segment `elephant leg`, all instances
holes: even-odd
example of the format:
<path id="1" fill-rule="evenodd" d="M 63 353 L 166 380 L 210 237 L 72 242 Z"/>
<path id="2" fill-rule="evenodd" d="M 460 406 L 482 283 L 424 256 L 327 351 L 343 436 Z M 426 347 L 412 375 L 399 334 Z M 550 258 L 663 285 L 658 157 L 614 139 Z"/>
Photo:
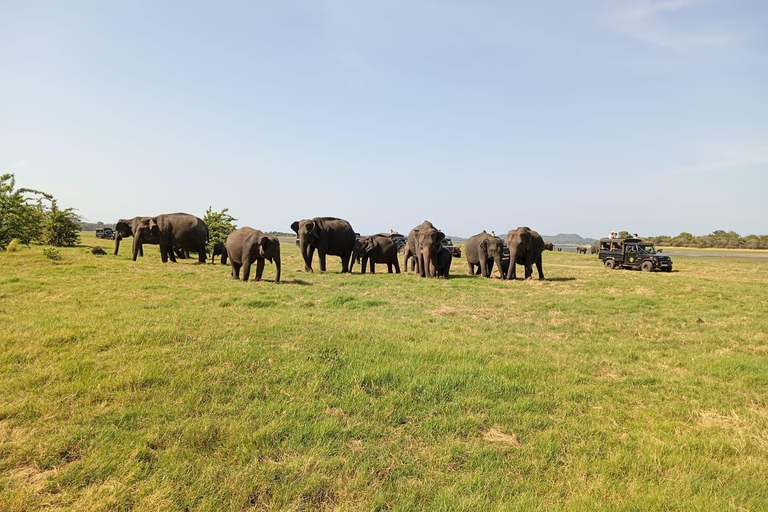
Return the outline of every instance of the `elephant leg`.
<path id="1" fill-rule="evenodd" d="M 525 278 L 526 280 L 530 278 L 532 275 L 532 264 L 526 264 L 525 267 Z"/>
<path id="2" fill-rule="evenodd" d="M 245 258 L 242 263 L 243 271 L 243 281 L 248 281 L 250 276 L 250 272 L 252 263 L 249 258 Z"/>
<path id="3" fill-rule="evenodd" d="M 256 275 L 255 280 L 257 281 L 261 281 L 265 265 L 265 259 L 263 258 L 258 258 L 257 261 Z"/>
<path id="4" fill-rule="evenodd" d="M 207 254 L 206 250 L 205 243 L 203 243 L 198 246 L 198 263 L 201 264 L 205 264 L 207 261 Z"/>
<path id="5" fill-rule="evenodd" d="M 536 261 L 536 265 L 540 280 L 544 280 L 545 278 L 543 273 L 542 264 L 542 257 L 543 256 L 539 255 Z"/>
<path id="6" fill-rule="evenodd" d="M 494 262 L 493 259 L 489 259 L 487 263 L 487 276 L 485 277 L 491 278 L 494 266 Z"/>
<path id="7" fill-rule="evenodd" d="M 398 259 L 396 258 L 395 257 L 393 264 L 395 271 L 395 273 L 400 274 L 401 272 Z"/>
<path id="8" fill-rule="evenodd" d="M 487 264 L 486 260 L 484 256 L 479 257 L 479 262 L 480 272 L 483 277 L 488 277 L 487 272 Z"/>
<path id="9" fill-rule="evenodd" d="M 239 264 L 234 263 L 234 261 L 232 261 L 232 269 L 231 273 L 233 279 L 238 280 L 240 279 L 240 271 L 241 265 Z"/>
<path id="10" fill-rule="evenodd" d="M 361 258 L 361 273 L 363 274 L 367 273 L 366 272 L 368 261 L 368 257 L 369 256 L 365 255 Z"/>
<path id="11" fill-rule="evenodd" d="M 161 261 L 165 264 L 168 260 L 168 250 L 165 246 L 161 245 L 160 247 L 161 257 Z"/>
<path id="12" fill-rule="evenodd" d="M 318 249 L 318 253 L 320 265 L 320 269 L 323 273 L 324 272 L 326 271 L 326 254 Z"/>
<path id="13" fill-rule="evenodd" d="M 386 263 L 388 270 L 388 274 L 392 274 L 392 264 L 393 263 L 389 262 L 387 263 Z"/>
<path id="14" fill-rule="evenodd" d="M 468 263 L 467 261 L 469 271 L 469 275 L 474 275 L 474 265 L 468 261 Z"/>
<path id="15" fill-rule="evenodd" d="M 344 252 L 345 253 L 341 256 L 342 264 L 342 273 L 351 273 L 351 263 L 353 256 L 352 252 L 353 252 L 351 248 Z"/>
<path id="16" fill-rule="evenodd" d="M 371 257 L 369 261 L 370 261 L 370 270 L 371 274 L 375 274 L 375 269 L 376 259 L 375 257 Z"/>
<path id="17" fill-rule="evenodd" d="M 143 257 L 144 255 L 143 251 L 143 247 L 141 244 L 138 249 L 139 256 Z"/>

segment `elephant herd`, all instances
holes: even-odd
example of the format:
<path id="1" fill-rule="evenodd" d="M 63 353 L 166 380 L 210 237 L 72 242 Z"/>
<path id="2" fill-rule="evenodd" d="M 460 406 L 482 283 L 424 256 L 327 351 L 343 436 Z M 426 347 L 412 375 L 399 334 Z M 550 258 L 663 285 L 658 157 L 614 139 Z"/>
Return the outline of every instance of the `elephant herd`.
<path id="1" fill-rule="evenodd" d="M 369 263 L 371 273 L 375 273 L 375 264 L 386 264 L 390 273 L 400 273 L 397 247 L 391 237 L 385 234 L 358 237 L 348 221 L 330 216 L 294 221 L 290 228 L 296 233 L 306 272 L 313 272 L 312 261 L 316 250 L 321 271 L 326 271 L 326 256 L 340 256 L 343 273 L 351 273 L 354 263 L 360 263 L 363 275 Z M 200 263 L 205 263 L 209 233 L 206 224 L 199 218 L 183 212 L 149 217 L 135 217 L 131 219 L 121 219 L 117 222 L 114 254 L 118 254 L 121 238 L 133 237 L 133 260 L 143 253 L 142 244 L 155 244 L 160 246 L 161 258 L 164 263 L 188 256 L 189 252 L 197 252 Z M 499 268 L 502 279 L 516 279 L 516 264 L 524 266 L 526 279 L 531 278 L 534 264 L 537 268 L 539 279 L 544 279 L 541 256 L 546 244 L 539 234 L 526 226 L 508 231 L 505 245 L 501 239 L 484 231 L 467 239 L 465 249 L 469 272 L 490 278 L 494 264 Z M 230 233 L 225 244 L 214 244 L 213 257 L 220 255 L 222 264 L 230 263 L 232 279 L 240 279 L 241 268 L 245 282 L 249 279 L 252 264 L 256 264 L 256 281 L 261 280 L 266 260 L 276 266 L 276 282 L 280 282 L 281 272 L 280 242 L 276 237 L 249 227 L 242 227 Z M 442 245 L 445 234 L 427 220 L 410 230 L 404 250 L 404 266 L 422 277 L 448 277 L 452 260 L 451 252 Z M 510 252 L 507 259 L 505 249 Z"/>

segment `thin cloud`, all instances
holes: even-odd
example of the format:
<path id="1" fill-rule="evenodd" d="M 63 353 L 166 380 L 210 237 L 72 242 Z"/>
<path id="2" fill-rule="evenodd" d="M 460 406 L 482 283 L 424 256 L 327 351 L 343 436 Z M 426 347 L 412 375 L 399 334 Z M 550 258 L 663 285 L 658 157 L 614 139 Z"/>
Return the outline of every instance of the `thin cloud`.
<path id="1" fill-rule="evenodd" d="M 17 168 L 21 168 L 29 164 L 29 161 L 28 161 L 24 160 L 26 161 L 22 161 L 16 162 L 16 163 L 14 167 Z"/>
<path id="2" fill-rule="evenodd" d="M 724 48 L 736 43 L 743 38 L 733 34 L 711 30 L 690 31 L 674 27 L 670 22 L 667 15 L 685 9 L 692 9 L 701 5 L 705 0 L 642 0 L 644 1 L 623 2 L 610 8 L 604 22 L 609 29 L 634 39 L 681 53 L 688 53 L 701 49 Z"/>

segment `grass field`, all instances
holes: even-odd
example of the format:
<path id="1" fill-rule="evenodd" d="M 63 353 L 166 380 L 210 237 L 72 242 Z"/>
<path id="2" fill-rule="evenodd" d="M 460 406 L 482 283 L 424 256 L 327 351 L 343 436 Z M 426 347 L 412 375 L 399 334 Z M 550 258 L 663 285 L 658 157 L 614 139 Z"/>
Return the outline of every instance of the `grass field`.
<path id="1" fill-rule="evenodd" d="M 305 274 L 296 246 L 283 243 L 283 284 L 232 282 L 227 266 L 161 263 L 156 247 L 134 264 L 125 243 L 120 256 L 92 256 L 89 248 L 99 242 L 111 254 L 111 244 L 84 234 L 83 246 L 61 250 L 61 261 L 49 261 L 38 246 L 0 255 L 0 510 L 468 510 L 768 510 L 768 260 L 674 257 L 676 271 L 670 274 L 604 270 L 595 256 L 553 252 L 544 253 L 545 280 L 507 282 L 468 277 L 464 260 L 454 261 L 451 280 L 428 280 L 409 275 L 340 275 L 338 258 L 329 259 L 329 273 Z M 273 279 L 274 267 L 268 265 L 264 278 Z"/>

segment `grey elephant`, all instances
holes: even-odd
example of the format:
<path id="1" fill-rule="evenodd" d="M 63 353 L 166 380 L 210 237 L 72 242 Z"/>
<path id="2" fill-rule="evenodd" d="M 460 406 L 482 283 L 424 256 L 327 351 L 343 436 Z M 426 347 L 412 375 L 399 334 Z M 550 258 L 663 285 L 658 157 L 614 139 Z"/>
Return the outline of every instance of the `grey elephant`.
<path id="1" fill-rule="evenodd" d="M 599 253 L 599 247 L 600 243 L 599 241 L 600 240 L 596 241 L 590 246 L 590 254 L 595 254 Z"/>
<path id="2" fill-rule="evenodd" d="M 341 260 L 343 273 L 348 273 L 356 236 L 349 222 L 342 219 L 330 217 L 317 217 L 312 219 L 305 219 L 293 222 L 291 228 L 298 236 L 299 247 L 305 263 L 305 271 L 313 273 L 312 260 L 315 250 L 317 250 L 320 262 L 320 271 L 326 271 L 326 255 L 340 256 Z"/>
<path id="3" fill-rule="evenodd" d="M 222 265 L 227 264 L 227 249 L 225 243 L 219 242 L 214 244 L 212 250 L 211 263 L 214 264 L 216 256 L 220 256 L 220 261 Z"/>
<path id="4" fill-rule="evenodd" d="M 479 270 L 479 274 L 490 279 L 494 264 L 495 262 L 501 273 L 504 248 L 502 240 L 484 231 L 482 233 L 472 236 L 466 240 L 464 247 L 465 254 L 467 261 L 470 275 L 475 275 L 476 266 Z M 502 273 L 502 280 L 506 277 Z"/>
<path id="5" fill-rule="evenodd" d="M 507 270 L 507 279 L 516 279 L 516 264 L 524 265 L 525 271 L 525 279 L 531 278 L 534 264 L 536 265 L 540 279 L 544 279 L 542 264 L 542 255 L 544 248 L 544 242 L 540 234 L 527 227 L 519 227 L 508 232 L 506 244 L 510 251 L 509 266 Z"/>
<path id="6" fill-rule="evenodd" d="M 554 249 L 554 245 L 552 242 L 548 241 L 547 241 L 545 242 L 544 243 L 544 250 L 551 251 L 555 250 Z"/>
<path id="7" fill-rule="evenodd" d="M 582 254 L 586 254 L 589 249 L 589 246 L 577 246 L 576 249 L 577 253 Z"/>
<path id="8" fill-rule="evenodd" d="M 199 263 L 204 264 L 208 255 L 206 245 L 209 238 L 209 232 L 205 223 L 199 218 L 193 215 L 185 213 L 174 213 L 172 214 L 163 214 L 156 217 L 144 218 L 140 221 L 134 239 L 133 260 L 135 261 L 141 245 L 146 240 L 156 237 L 160 248 L 162 262 L 166 263 L 170 257 L 171 262 L 176 262 L 176 258 L 173 249 L 197 251 Z"/>
<path id="9" fill-rule="evenodd" d="M 437 278 L 443 278 L 448 279 L 451 265 L 453 257 L 450 251 L 447 248 L 443 247 L 438 251 L 437 258 Z"/>
<path id="10" fill-rule="evenodd" d="M 383 235 L 372 235 L 365 237 L 360 237 L 355 242 L 353 250 L 353 258 L 350 264 L 350 273 L 355 262 L 360 263 L 362 268 L 361 273 L 365 275 L 367 263 L 370 262 L 370 270 L 373 275 L 375 272 L 375 265 L 378 263 L 383 263 L 387 265 L 388 273 L 392 273 L 393 267 L 398 275 L 400 271 L 398 255 L 398 248 L 389 236 Z"/>
<path id="11" fill-rule="evenodd" d="M 430 222 L 426 220 L 421 224 L 412 229 L 408 236 L 408 241 L 404 253 L 406 270 L 409 258 L 414 258 L 415 262 L 412 266 L 421 277 L 436 277 L 437 271 L 437 255 L 442 247 L 442 241 L 446 236 L 440 231 Z"/>
<path id="12" fill-rule="evenodd" d="M 143 220 L 149 221 L 152 217 L 142 216 L 138 216 L 131 219 L 119 219 L 116 224 L 115 233 L 115 244 L 114 255 L 118 255 L 121 240 L 124 238 L 133 237 L 135 242 L 134 234 Z M 143 244 L 159 245 L 159 237 L 155 236 L 150 233 L 145 233 L 141 241 L 138 245 L 138 256 L 143 256 Z M 175 247 L 174 246 L 173 251 L 178 258 L 186 260 L 189 256 L 188 251 L 185 252 Z"/>
<path id="13" fill-rule="evenodd" d="M 136 232 L 141 221 L 150 219 L 152 217 L 140 216 L 129 219 L 119 219 L 116 224 L 115 231 L 115 244 L 114 255 L 118 255 L 121 240 L 124 238 L 133 237 Z M 157 245 L 158 241 L 157 237 L 152 237 L 150 234 L 143 243 Z M 143 257 L 143 249 L 140 243 L 138 249 L 139 255 Z"/>
<path id="14" fill-rule="evenodd" d="M 231 232 L 228 236 L 226 243 L 226 252 L 222 254 L 222 262 L 226 263 L 229 258 L 232 268 L 232 279 L 240 279 L 240 270 L 243 269 L 243 281 L 248 281 L 252 264 L 256 262 L 256 272 L 255 281 L 261 281 L 266 260 L 275 264 L 276 270 L 275 283 L 279 283 L 281 276 L 281 263 L 280 242 L 276 237 L 249 227 L 244 227 Z"/>

